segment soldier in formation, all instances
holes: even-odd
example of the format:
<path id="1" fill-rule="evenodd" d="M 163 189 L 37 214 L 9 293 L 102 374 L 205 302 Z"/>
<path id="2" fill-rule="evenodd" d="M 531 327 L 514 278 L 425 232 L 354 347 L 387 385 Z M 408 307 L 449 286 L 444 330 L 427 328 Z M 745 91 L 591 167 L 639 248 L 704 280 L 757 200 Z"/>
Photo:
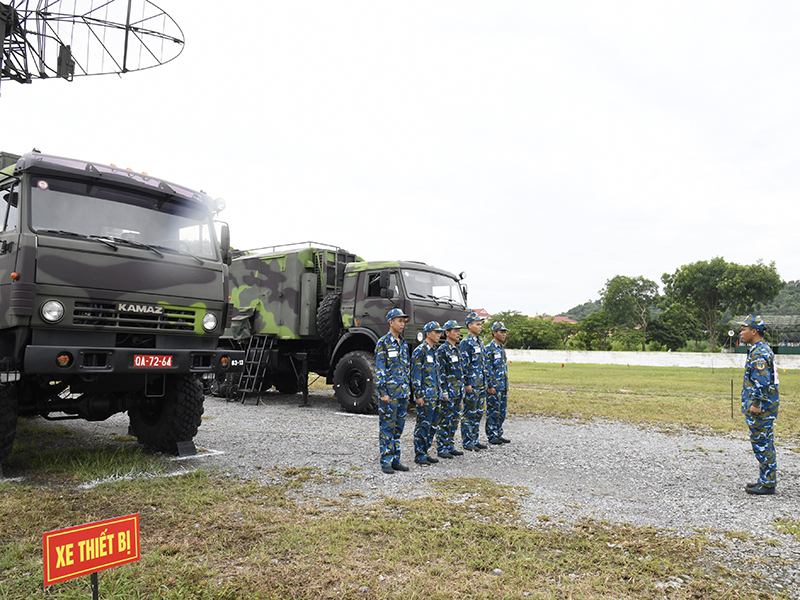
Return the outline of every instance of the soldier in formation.
<path id="1" fill-rule="evenodd" d="M 461 414 L 461 406 L 464 393 L 463 371 L 462 367 L 463 361 L 459 346 L 461 326 L 454 320 L 449 320 L 444 324 L 445 336 L 445 342 L 437 349 L 437 354 L 440 370 L 442 393 L 442 399 L 440 407 L 440 423 L 437 435 L 437 453 L 440 458 L 451 459 L 455 456 L 463 455 L 462 451 L 455 449 L 454 441 L 455 433 Z"/>
<path id="2" fill-rule="evenodd" d="M 435 320 L 426 324 L 423 329 L 425 339 L 413 352 L 411 362 L 411 380 L 416 406 L 416 421 L 414 433 L 415 463 L 422 465 L 429 465 L 440 461 L 436 458 L 428 455 L 428 451 L 432 444 L 434 436 L 439 426 L 440 412 L 441 388 L 440 368 L 437 359 L 436 347 L 444 330 Z"/>
<path id="3" fill-rule="evenodd" d="M 505 343 L 508 330 L 502 322 L 495 322 L 492 327 L 493 340 L 486 347 L 486 358 L 490 375 L 490 380 L 488 385 L 496 391 L 487 395 L 487 400 L 485 430 L 489 443 L 497 445 L 511 442 L 503 436 L 503 424 L 506 418 L 507 402 L 508 380 L 507 361 L 505 351 Z"/>
<path id="4" fill-rule="evenodd" d="M 740 337 L 743 342 L 750 345 L 746 362 L 742 393 L 742 408 L 750 433 L 751 444 L 760 468 L 758 481 L 746 484 L 745 491 L 750 494 L 763 495 L 775 494 L 777 479 L 777 467 L 773 436 L 773 425 L 778 413 L 779 405 L 779 382 L 773 352 L 764 339 L 765 323 L 760 317 L 749 315 L 744 321 L 736 323 L 742 326 Z"/>
<path id="5" fill-rule="evenodd" d="M 466 319 L 469 336 L 460 341 L 460 325 L 454 320 L 447 321 L 442 329 L 434 320 L 424 326 L 425 339 L 410 358 L 408 347 L 402 335 L 408 316 L 396 307 L 387 313 L 389 332 L 378 341 L 375 348 L 376 368 L 376 384 L 379 396 L 380 446 L 380 460 L 382 471 L 388 474 L 409 469 L 400 462 L 400 437 L 403 431 L 411 389 L 418 409 L 414 435 L 415 462 L 424 466 L 440 462 L 428 453 L 436 437 L 438 457 L 448 459 L 463 455 L 454 445 L 455 432 L 461 419 L 462 446 L 466 450 L 476 451 L 489 448 L 478 440 L 481 419 L 488 396 L 486 432 L 490 442 L 497 444 L 510 443 L 503 435 L 503 423 L 506 415 L 508 383 L 505 344 L 507 328 L 500 321 L 492 326 L 493 342 L 485 347 L 480 338 L 482 319 L 473 311 Z M 443 331 L 446 341 L 436 348 Z"/>
<path id="6" fill-rule="evenodd" d="M 402 336 L 407 317 L 398 307 L 387 312 L 387 321 L 389 325 L 389 332 L 378 340 L 375 350 L 376 370 L 376 386 L 380 397 L 379 410 L 380 433 L 379 437 L 381 469 L 384 473 L 391 474 L 397 471 L 409 471 L 408 467 L 400 463 L 400 438 L 404 428 L 410 394 L 410 360 L 408 346 Z"/>
<path id="7" fill-rule="evenodd" d="M 461 424 L 462 445 L 465 450 L 475 451 L 489 448 L 479 441 L 479 431 L 487 394 L 495 394 L 494 388 L 486 388 L 490 381 L 490 374 L 488 370 L 484 345 L 479 336 L 482 329 L 482 319 L 476 312 L 471 312 L 465 319 L 469 334 L 465 339 L 461 341 L 459 347 L 464 360 L 464 382 L 465 386 L 464 407 Z"/>

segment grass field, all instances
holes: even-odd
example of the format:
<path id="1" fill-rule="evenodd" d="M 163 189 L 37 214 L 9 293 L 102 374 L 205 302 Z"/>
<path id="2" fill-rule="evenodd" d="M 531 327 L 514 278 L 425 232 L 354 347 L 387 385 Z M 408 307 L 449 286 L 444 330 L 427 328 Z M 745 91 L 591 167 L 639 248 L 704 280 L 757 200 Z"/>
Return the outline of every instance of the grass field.
<path id="1" fill-rule="evenodd" d="M 746 430 L 740 399 L 743 371 L 739 369 L 676 368 L 608 365 L 565 365 L 516 362 L 509 367 L 509 378 L 512 389 L 509 400 L 509 412 L 519 415 L 543 414 L 563 417 L 620 419 L 628 422 L 687 428 L 716 433 Z M 775 428 L 777 438 L 784 443 L 800 445 L 800 405 L 797 398 L 800 393 L 800 372 L 788 370 L 780 373 L 781 406 Z"/>
<path id="2" fill-rule="evenodd" d="M 202 471 L 175 477 L 164 477 L 164 460 L 140 451 L 132 440 L 123 437 L 102 450 L 53 452 L 34 422 L 21 422 L 20 441 L 13 459 L 39 474 L 28 483 L 0 482 L 0 600 L 39 598 L 81 599 L 90 597 L 88 577 L 42 588 L 42 532 L 132 513 L 140 513 L 143 560 L 99 573 L 101 599 L 377 598 L 777 598 L 754 590 L 761 578 L 757 561 L 741 564 L 733 571 L 713 560 L 706 550 L 712 543 L 702 532 L 688 538 L 669 535 L 658 529 L 584 520 L 574 524 L 554 522 L 543 515 L 532 525 L 521 518 L 519 499 L 527 492 L 483 480 L 452 479 L 440 482 L 433 496 L 411 500 L 391 498 L 358 509 L 346 498 L 314 498 L 314 485 L 329 478 L 358 477 L 358 472 L 343 474 L 300 469 L 271 472 L 272 484 L 237 480 Z M 738 405 L 731 420 L 730 381 L 734 378 L 734 401 L 737 405 L 741 373 L 710 370 L 518 363 L 511 366 L 510 413 L 521 415 L 553 415 L 585 419 L 614 419 L 672 427 L 691 427 L 708 434 L 745 429 Z M 793 399 L 800 375 L 781 374 L 783 398 L 778 434 L 797 440 L 797 409 Z M 800 537 L 800 521 L 776 523 L 781 530 Z M 85 489 L 76 484 L 106 478 L 117 479 Z M 306 493 L 301 496 L 291 493 L 302 485 Z"/>

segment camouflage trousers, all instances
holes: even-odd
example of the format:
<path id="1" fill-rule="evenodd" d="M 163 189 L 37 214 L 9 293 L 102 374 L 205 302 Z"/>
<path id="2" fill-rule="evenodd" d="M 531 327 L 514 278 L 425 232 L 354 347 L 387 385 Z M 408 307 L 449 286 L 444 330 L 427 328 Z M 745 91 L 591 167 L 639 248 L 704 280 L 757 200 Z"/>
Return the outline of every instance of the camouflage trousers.
<path id="1" fill-rule="evenodd" d="M 777 480 L 777 465 L 773 435 L 773 424 L 777 414 L 769 414 L 768 416 L 756 415 L 746 412 L 745 416 L 750 432 L 750 440 L 755 456 L 759 463 L 760 471 L 758 483 L 765 487 L 775 487 Z"/>
<path id="2" fill-rule="evenodd" d="M 450 395 L 449 399 L 440 398 L 439 411 L 439 425 L 437 433 L 437 453 L 449 452 L 455 449 L 454 443 L 455 432 L 460 419 L 461 405 L 461 398 Z"/>
<path id="3" fill-rule="evenodd" d="M 480 424 L 483 414 L 486 392 L 485 388 L 477 388 L 473 387 L 471 393 L 465 393 L 464 400 L 464 409 L 461 424 L 462 445 L 466 448 L 473 448 L 478 441 Z"/>
<path id="4" fill-rule="evenodd" d="M 420 459 L 425 457 L 433 442 L 434 437 L 440 424 L 440 415 L 438 401 L 434 400 L 426 400 L 423 406 L 416 406 L 416 422 L 414 432 L 414 439 L 415 459 Z"/>
<path id="5" fill-rule="evenodd" d="M 503 424 L 506 418 L 507 402 L 507 391 L 496 389 L 496 394 L 487 394 L 486 399 L 486 414 L 485 429 L 487 437 L 490 442 L 499 440 L 503 435 Z"/>
<path id="6" fill-rule="evenodd" d="M 379 421 L 380 425 L 379 434 L 380 458 L 381 467 L 386 467 L 400 462 L 400 438 L 404 428 L 408 405 L 408 398 L 393 399 L 388 402 L 379 401 Z"/>

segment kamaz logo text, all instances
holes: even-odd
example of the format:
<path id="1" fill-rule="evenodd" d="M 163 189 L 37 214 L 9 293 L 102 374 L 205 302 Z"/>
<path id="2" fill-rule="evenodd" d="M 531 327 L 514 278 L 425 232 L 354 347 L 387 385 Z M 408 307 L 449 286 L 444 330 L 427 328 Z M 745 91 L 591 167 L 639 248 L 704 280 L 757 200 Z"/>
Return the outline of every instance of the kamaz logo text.
<path id="1" fill-rule="evenodd" d="M 159 306 L 138 304 L 118 303 L 117 310 L 121 312 L 126 312 L 144 314 L 160 315 L 164 314 L 164 306 Z"/>

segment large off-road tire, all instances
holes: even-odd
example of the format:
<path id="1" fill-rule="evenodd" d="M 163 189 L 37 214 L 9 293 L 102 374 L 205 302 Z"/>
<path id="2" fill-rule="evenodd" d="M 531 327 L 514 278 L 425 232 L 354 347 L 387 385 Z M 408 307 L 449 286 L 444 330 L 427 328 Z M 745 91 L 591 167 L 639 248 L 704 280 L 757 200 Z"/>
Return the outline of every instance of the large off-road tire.
<path id="1" fill-rule="evenodd" d="M 341 311 L 341 290 L 330 292 L 325 296 L 318 307 L 316 317 L 317 333 L 326 343 L 334 343 L 338 338 L 342 328 Z"/>
<path id="2" fill-rule="evenodd" d="M 334 371 L 333 384 L 335 394 L 341 406 L 345 411 L 353 413 L 373 413 L 377 411 L 379 401 L 375 373 L 375 359 L 373 354 L 363 351 L 354 351 L 345 355 L 337 364 Z"/>
<path id="3" fill-rule="evenodd" d="M 11 453 L 15 436 L 18 413 L 18 391 L 19 387 L 18 383 L 8 383 L 4 384 L 0 384 L 0 465 L 6 464 Z"/>
<path id="4" fill-rule="evenodd" d="M 141 398 L 139 404 L 129 410 L 131 429 L 141 445 L 172 453 L 177 452 L 177 443 L 192 440 L 196 434 L 201 422 L 204 398 L 201 384 L 195 377 L 188 375 L 167 376 L 165 395 L 159 398 Z"/>
<path id="5" fill-rule="evenodd" d="M 297 377 L 293 374 L 281 374 L 274 377 L 274 384 L 277 390 L 282 394 L 292 395 L 298 393 L 300 386 Z"/>

